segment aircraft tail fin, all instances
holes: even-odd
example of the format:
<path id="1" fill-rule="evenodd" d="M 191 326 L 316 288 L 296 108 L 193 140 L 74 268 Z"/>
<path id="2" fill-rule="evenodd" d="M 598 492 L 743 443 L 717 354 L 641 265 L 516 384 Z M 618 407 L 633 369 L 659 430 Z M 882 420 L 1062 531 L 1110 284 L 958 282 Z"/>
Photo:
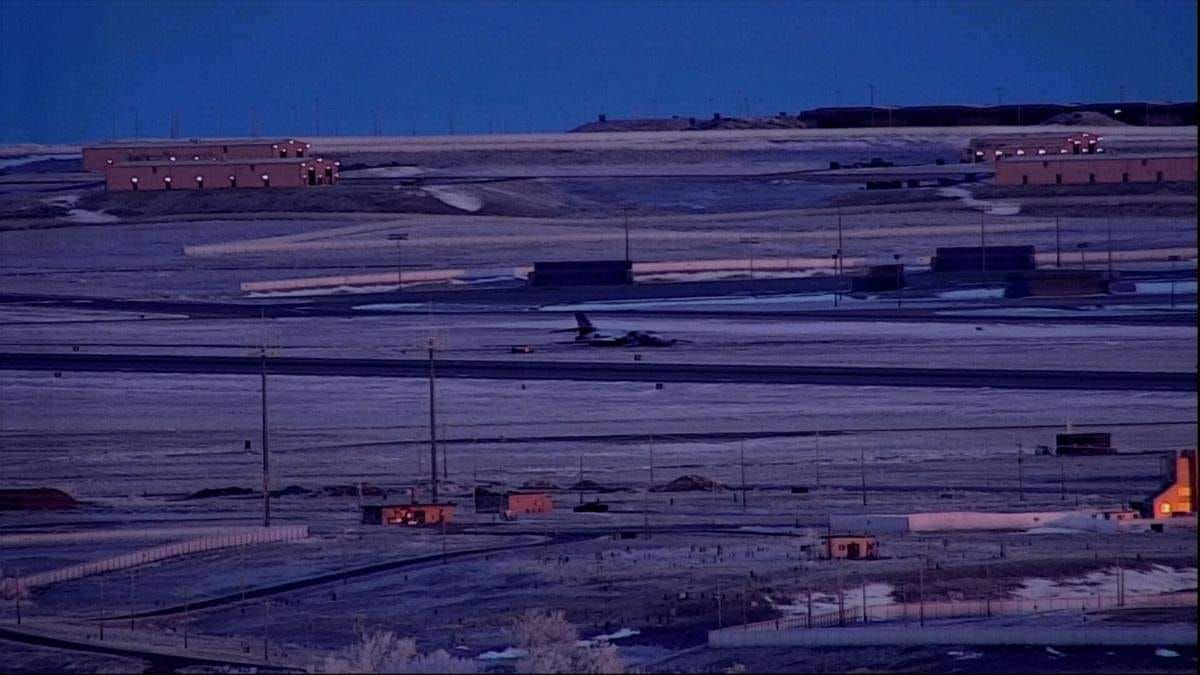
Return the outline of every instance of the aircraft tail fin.
<path id="1" fill-rule="evenodd" d="M 574 313 L 579 329 L 581 330 L 590 329 L 594 329 L 593 325 L 583 312 L 576 312 Z"/>

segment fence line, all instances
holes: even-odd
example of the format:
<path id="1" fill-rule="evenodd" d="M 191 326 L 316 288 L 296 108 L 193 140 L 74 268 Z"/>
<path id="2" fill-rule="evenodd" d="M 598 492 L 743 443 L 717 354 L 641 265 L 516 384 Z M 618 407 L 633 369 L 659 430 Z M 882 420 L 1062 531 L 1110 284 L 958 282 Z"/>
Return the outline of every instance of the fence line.
<path id="1" fill-rule="evenodd" d="M 1193 592 L 1126 595 L 1122 604 L 1116 595 L 1070 596 L 1030 599 L 990 599 L 967 601 L 942 601 L 891 603 L 867 607 L 867 620 L 863 621 L 862 607 L 848 607 L 844 610 L 755 622 L 713 631 L 709 634 L 733 631 L 744 632 L 770 632 L 812 628 L 824 628 L 862 623 L 951 618 L 975 618 L 1002 615 L 1017 615 L 1056 611 L 1068 611 L 1091 612 L 1120 607 L 1162 607 L 1197 606 L 1197 595 Z"/>
<path id="2" fill-rule="evenodd" d="M 212 536 L 157 546 L 120 555 L 68 566 L 19 578 L 17 582 L 21 588 L 30 589 L 101 573 L 134 567 L 174 557 L 226 548 L 257 544 L 290 541 L 306 538 L 309 534 L 307 525 L 290 525 L 266 528 L 226 535 Z"/>

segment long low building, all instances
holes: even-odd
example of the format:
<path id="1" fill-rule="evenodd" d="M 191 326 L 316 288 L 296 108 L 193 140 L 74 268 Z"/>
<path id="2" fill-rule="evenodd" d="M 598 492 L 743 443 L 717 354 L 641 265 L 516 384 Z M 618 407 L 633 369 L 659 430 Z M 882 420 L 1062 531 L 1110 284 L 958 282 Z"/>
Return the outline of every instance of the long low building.
<path id="1" fill-rule="evenodd" d="M 1104 154 L 1100 155 L 1066 155 L 1005 158 L 995 163 L 995 184 L 1008 186 L 1023 185 L 1065 185 L 1176 182 L 1195 182 L 1197 178 L 1197 154 L 1122 155 Z"/>
<path id="2" fill-rule="evenodd" d="M 338 178 L 339 163 L 322 159 L 294 158 L 283 159 L 203 160 L 155 160 L 123 162 L 110 167 L 105 171 L 106 187 L 109 191 L 226 189 L 231 188 L 301 187 L 334 184 Z"/>
<path id="3" fill-rule="evenodd" d="M 295 138 L 226 138 L 222 139 L 152 139 L 113 141 L 87 146 L 82 149 L 84 171 L 102 172 L 120 163 L 157 160 L 172 160 L 179 161 L 271 159 L 303 158 L 311 152 L 311 144 Z"/>

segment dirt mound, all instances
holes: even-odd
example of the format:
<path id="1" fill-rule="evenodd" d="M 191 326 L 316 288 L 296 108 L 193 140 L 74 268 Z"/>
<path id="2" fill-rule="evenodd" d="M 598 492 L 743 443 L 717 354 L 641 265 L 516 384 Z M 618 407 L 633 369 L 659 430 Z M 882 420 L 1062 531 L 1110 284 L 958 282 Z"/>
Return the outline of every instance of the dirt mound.
<path id="1" fill-rule="evenodd" d="M 0 490 L 0 510 L 40 510 L 69 509 L 78 507 L 80 503 L 68 494 L 58 489 L 46 488 L 32 488 L 30 489 L 6 489 Z"/>
<path id="2" fill-rule="evenodd" d="M 566 490 L 571 491 L 581 491 L 601 493 L 610 493 L 622 491 L 622 489 L 602 485 L 594 481 L 585 479 L 577 482 L 567 487 Z"/>
<path id="3" fill-rule="evenodd" d="M 673 117 L 668 119 L 628 119 L 602 120 L 585 124 L 570 130 L 571 133 L 667 131 L 741 130 L 750 129 L 792 129 L 807 128 L 806 124 L 797 117 L 781 114 L 773 117 L 760 117 L 740 118 L 717 116 L 707 119 Z"/>
<path id="4" fill-rule="evenodd" d="M 544 479 L 532 479 L 525 482 L 520 489 L 525 490 L 560 490 L 559 486 Z"/>
<path id="5" fill-rule="evenodd" d="M 232 486 L 227 487 L 215 488 L 205 488 L 192 493 L 183 498 L 185 500 L 204 499 L 231 496 L 243 496 L 257 493 L 255 489 Z"/>
<path id="6" fill-rule="evenodd" d="M 1127 126 L 1127 124 L 1100 113 L 1088 111 L 1057 114 L 1053 116 L 1040 124 L 1045 125 L 1086 126 Z"/>
<path id="7" fill-rule="evenodd" d="M 205 488 L 192 493 L 182 499 L 186 500 L 205 499 L 223 497 L 239 497 L 262 494 L 257 489 L 234 486 L 216 488 Z M 294 485 L 271 491 L 270 495 L 274 498 L 296 495 L 311 494 L 310 490 Z"/>
<path id="8" fill-rule="evenodd" d="M 296 485 L 291 485 L 278 490 L 274 490 L 270 492 L 271 498 L 276 498 L 285 496 L 302 495 L 312 494 L 312 491 Z"/>
<path id="9" fill-rule="evenodd" d="M 680 492 L 725 490 L 726 488 L 718 482 L 700 475 L 688 474 L 679 477 L 666 484 L 652 487 L 650 491 L 659 492 Z"/>

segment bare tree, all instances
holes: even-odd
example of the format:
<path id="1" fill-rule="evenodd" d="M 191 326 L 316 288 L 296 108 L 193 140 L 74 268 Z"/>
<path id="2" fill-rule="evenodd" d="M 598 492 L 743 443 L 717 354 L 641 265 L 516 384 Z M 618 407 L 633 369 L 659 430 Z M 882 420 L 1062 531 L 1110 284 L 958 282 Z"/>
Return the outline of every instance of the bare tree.
<path id="1" fill-rule="evenodd" d="M 566 620 L 562 611 L 531 610 L 522 614 L 514 624 L 513 631 L 517 639 L 518 646 L 526 655 L 516 664 L 517 673 L 583 673 L 596 674 L 625 672 L 616 648 L 609 644 L 596 644 L 580 640 L 578 630 Z"/>
<path id="2" fill-rule="evenodd" d="M 425 655 L 418 651 L 415 640 L 408 638 L 399 638 L 389 631 L 380 631 L 363 636 L 360 642 L 335 655 L 329 656 L 323 661 L 310 668 L 310 672 L 325 673 L 445 673 L 460 674 L 475 673 L 477 669 L 473 661 L 452 656 L 442 649 Z"/>

